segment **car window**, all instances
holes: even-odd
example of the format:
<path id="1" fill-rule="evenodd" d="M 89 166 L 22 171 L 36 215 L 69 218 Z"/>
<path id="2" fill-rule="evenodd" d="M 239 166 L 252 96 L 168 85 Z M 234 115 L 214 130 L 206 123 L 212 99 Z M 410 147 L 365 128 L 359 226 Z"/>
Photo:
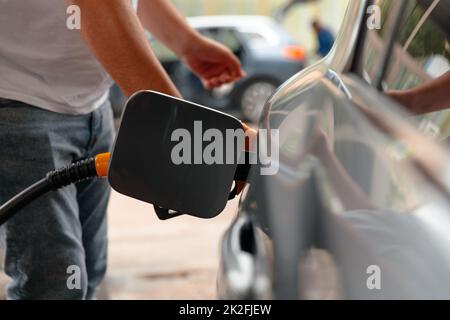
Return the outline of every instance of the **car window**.
<path id="1" fill-rule="evenodd" d="M 290 34 L 284 29 L 277 24 L 273 23 L 273 24 L 260 25 L 256 25 L 251 27 L 239 28 L 239 33 L 245 41 L 251 45 L 256 46 L 260 46 L 264 47 L 271 46 L 277 46 L 281 44 L 294 44 L 295 42 Z"/>
<path id="2" fill-rule="evenodd" d="M 360 63 L 361 65 L 358 71 L 363 78 L 369 83 L 375 85 L 377 80 L 380 78 L 383 64 L 389 42 L 394 31 L 396 20 L 397 22 L 401 1 L 383 0 L 373 1 L 380 8 L 381 16 L 379 28 L 365 28 L 366 32 L 362 49 L 362 54 Z"/>
<path id="3" fill-rule="evenodd" d="M 241 33 L 246 39 L 247 40 L 253 43 L 259 43 L 268 44 L 269 42 L 267 38 L 263 35 L 260 33 L 248 31 L 241 31 Z"/>
<path id="4" fill-rule="evenodd" d="M 450 48 L 446 32 L 433 20 L 434 14 L 438 7 L 432 6 L 422 6 L 419 1 L 409 0 L 406 14 L 406 18 L 402 25 L 399 37 L 396 41 L 394 51 L 391 58 L 390 68 L 385 77 L 385 84 L 392 89 L 410 89 L 422 84 L 434 78 L 441 76 L 450 70 Z M 450 19 L 450 13 L 447 18 Z"/>
<path id="5" fill-rule="evenodd" d="M 157 57 L 161 62 L 165 62 L 174 61 L 178 60 L 178 59 L 175 53 L 171 50 L 165 46 L 153 36 L 150 32 L 146 32 L 146 35 L 149 42 L 151 46 L 153 51 Z"/>
<path id="6" fill-rule="evenodd" d="M 231 28 L 223 28 L 214 27 L 210 28 L 199 28 L 198 30 L 201 34 L 222 44 L 226 46 L 231 49 L 234 53 L 240 55 L 242 48 L 242 44 L 240 40 L 237 35 L 235 30 Z M 177 59 L 176 55 L 170 50 L 158 41 L 152 39 L 151 42 L 152 48 L 158 58 L 162 61 L 169 61 Z"/>
<path id="7" fill-rule="evenodd" d="M 234 29 L 230 28 L 206 28 L 202 29 L 199 29 L 199 32 L 205 36 L 218 42 L 226 46 L 231 49 L 235 53 L 239 53 L 242 49 L 242 44 L 236 33 Z"/>
<path id="8" fill-rule="evenodd" d="M 450 46 L 449 42 L 450 24 L 450 5 L 447 1 L 433 0 L 409 0 L 398 38 L 395 43 L 383 84 L 385 90 L 403 90 L 412 89 L 425 84 L 444 75 L 450 71 Z M 426 130 L 429 134 L 445 138 L 450 135 L 450 111 L 435 112 L 419 118 L 422 129 Z"/>
<path id="9" fill-rule="evenodd" d="M 151 40 L 150 44 L 151 44 L 153 50 L 158 59 L 162 62 L 166 62 L 171 61 L 178 60 L 178 58 L 175 53 L 162 44 L 158 41 L 155 40 Z"/>

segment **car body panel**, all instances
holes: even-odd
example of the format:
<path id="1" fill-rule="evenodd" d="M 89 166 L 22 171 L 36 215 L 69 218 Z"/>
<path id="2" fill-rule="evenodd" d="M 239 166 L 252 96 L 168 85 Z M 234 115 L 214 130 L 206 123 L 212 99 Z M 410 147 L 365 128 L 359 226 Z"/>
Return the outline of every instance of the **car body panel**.
<path id="1" fill-rule="evenodd" d="M 275 175 L 261 176 L 258 165 L 252 169 L 247 189 L 241 199 L 237 217 L 244 215 L 270 238 L 273 251 L 264 257 L 254 255 L 253 261 L 271 265 L 275 272 L 265 274 L 274 286 L 261 294 L 283 299 L 310 298 L 381 299 L 450 299 L 450 287 L 445 278 L 450 270 L 450 156 L 446 147 L 427 137 L 417 129 L 418 124 L 399 106 L 351 72 L 360 30 L 368 1 L 355 0 L 350 2 L 338 39 L 330 54 L 321 61 L 299 73 L 284 84 L 267 102 L 260 123 L 260 129 L 279 130 L 279 171 Z M 222 257 L 232 257 L 234 253 L 231 245 L 222 250 Z M 235 272 L 231 265 L 222 264 L 221 273 L 225 274 Z M 381 283 L 374 282 L 372 275 L 380 272 Z M 269 137 L 261 136 L 261 144 L 266 144 Z M 233 240 L 225 235 L 224 244 Z M 311 268 L 311 259 L 315 262 Z"/>

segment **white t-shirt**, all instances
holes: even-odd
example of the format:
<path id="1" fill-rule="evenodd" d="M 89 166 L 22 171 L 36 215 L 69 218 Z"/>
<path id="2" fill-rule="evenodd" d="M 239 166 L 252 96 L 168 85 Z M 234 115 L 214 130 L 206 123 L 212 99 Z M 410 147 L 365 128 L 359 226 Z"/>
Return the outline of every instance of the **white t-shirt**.
<path id="1" fill-rule="evenodd" d="M 83 41 L 79 30 L 69 30 L 66 24 L 68 16 L 67 11 L 68 4 L 63 0 L 0 0 L 0 97 L 24 102 L 41 108 L 60 113 L 71 114 L 85 114 L 97 109 L 108 97 L 108 91 L 113 81 L 97 60 Z"/>

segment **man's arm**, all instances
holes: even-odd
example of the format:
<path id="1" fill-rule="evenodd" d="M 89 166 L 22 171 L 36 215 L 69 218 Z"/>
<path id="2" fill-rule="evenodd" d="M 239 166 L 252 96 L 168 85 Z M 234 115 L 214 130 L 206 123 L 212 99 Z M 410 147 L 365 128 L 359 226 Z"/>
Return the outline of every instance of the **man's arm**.
<path id="1" fill-rule="evenodd" d="M 238 80 L 245 75 L 241 69 L 240 62 L 228 48 L 199 34 L 197 31 L 190 27 L 186 20 L 176 9 L 170 0 L 139 0 L 138 11 L 138 15 L 144 27 L 149 30 L 152 34 L 168 47 L 174 51 L 191 69 L 196 74 L 201 78 L 205 87 L 210 88 L 216 87 L 226 83 Z"/>
<path id="2" fill-rule="evenodd" d="M 407 90 L 399 90 L 389 91 L 388 95 L 402 104 L 411 111 L 417 114 L 423 114 L 442 110 L 450 108 L 450 71 L 442 76 L 415 88 Z"/>
<path id="3" fill-rule="evenodd" d="M 139 0 L 137 12 L 139 18 L 143 26 L 148 30 L 159 40 L 172 50 L 180 57 L 184 56 L 189 49 L 190 46 L 196 42 L 201 37 L 198 32 L 189 26 L 186 20 L 177 10 L 170 0 Z"/>
<path id="4" fill-rule="evenodd" d="M 153 90 L 174 96 L 182 97 L 155 56 L 149 44 L 142 26 L 131 5 L 130 0 L 68 0 L 72 4 L 78 5 L 81 10 L 81 35 L 97 58 L 127 96 L 131 95 L 140 90 Z"/>

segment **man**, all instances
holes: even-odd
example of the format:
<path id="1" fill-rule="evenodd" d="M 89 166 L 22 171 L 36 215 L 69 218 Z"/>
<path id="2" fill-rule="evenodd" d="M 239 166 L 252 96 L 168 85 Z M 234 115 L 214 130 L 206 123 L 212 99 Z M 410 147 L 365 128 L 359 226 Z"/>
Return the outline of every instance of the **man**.
<path id="1" fill-rule="evenodd" d="M 203 37 L 191 28 L 168 0 L 140 0 L 136 13 L 130 0 L 75 0 L 67 2 L 60 0 L 1 0 L 0 8 L 0 204 L 56 167 L 109 150 L 112 142 L 112 116 L 107 97 L 112 78 L 128 96 L 142 89 L 149 89 L 180 97 L 180 94 L 154 55 L 145 36 L 144 27 L 171 49 L 200 77 L 206 87 L 211 88 L 236 80 L 243 76 L 239 61 L 227 48 Z M 8 299 L 91 299 L 106 270 L 106 208 L 110 191 L 106 181 L 99 180 L 68 187 L 46 196 L 27 207 L 5 225 L 5 271 L 11 280 L 6 292 Z M 80 8 L 81 30 L 70 30 L 67 26 L 67 8 Z"/>
<path id="2" fill-rule="evenodd" d="M 321 57 L 325 57 L 330 51 L 334 43 L 334 37 L 331 31 L 321 25 L 321 24 L 318 20 L 314 20 L 312 23 L 312 27 L 317 36 L 318 42 L 317 54 L 321 56 Z"/>

